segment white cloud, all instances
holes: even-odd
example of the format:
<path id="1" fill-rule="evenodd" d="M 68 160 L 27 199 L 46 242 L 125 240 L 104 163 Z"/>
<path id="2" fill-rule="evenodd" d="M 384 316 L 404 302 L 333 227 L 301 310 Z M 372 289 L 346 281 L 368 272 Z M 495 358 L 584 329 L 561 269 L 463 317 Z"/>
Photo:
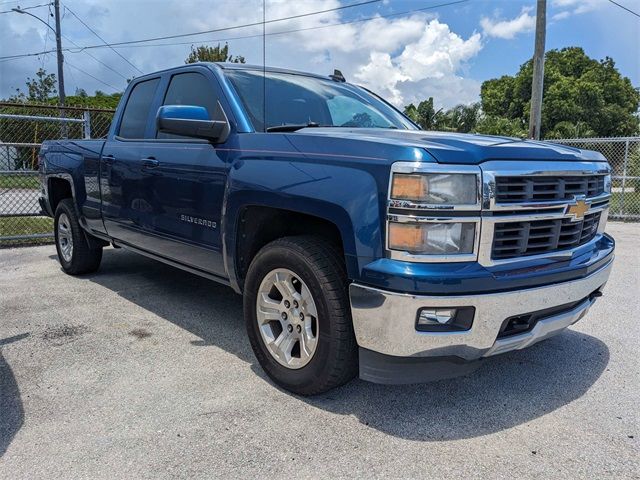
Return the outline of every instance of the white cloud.
<path id="1" fill-rule="evenodd" d="M 553 21 L 557 21 L 562 20 L 567 18 L 572 15 L 571 14 L 569 11 L 563 11 L 553 15 L 551 19 Z"/>
<path id="2" fill-rule="evenodd" d="M 399 82 L 409 81 L 411 78 L 402 73 L 400 69 L 394 66 L 391 57 L 388 53 L 372 52 L 370 55 L 369 63 L 362 65 L 354 76 L 359 81 L 368 87 L 384 95 L 391 102 L 397 105 L 401 105 L 403 101 L 402 93 L 398 87 Z"/>
<path id="3" fill-rule="evenodd" d="M 606 2 L 603 0 L 554 0 L 550 3 L 553 9 L 562 10 L 551 17 L 552 21 L 556 21 L 565 19 L 573 15 L 578 15 L 594 11 L 600 8 Z"/>
<path id="4" fill-rule="evenodd" d="M 350 81 L 365 85 L 399 106 L 433 96 L 440 107 L 477 100 L 480 84 L 463 76 L 464 67 L 483 49 L 479 32 L 464 38 L 432 15 L 423 13 L 334 26 L 329 25 L 373 16 L 378 7 L 365 9 L 342 10 L 267 24 L 267 33 L 304 29 L 295 33 L 267 36 L 267 65 L 328 74 L 338 67 Z M 66 4 L 107 40 L 113 42 L 167 35 L 262 21 L 262 0 L 247 0 L 237 9 L 237 0 L 217 0 L 213 9 L 209 0 L 136 1 L 120 0 L 66 0 Z M 195 45 L 228 38 L 231 54 L 245 56 L 249 63 L 262 64 L 261 26 L 152 43 L 188 42 L 186 45 L 159 46 L 144 48 L 121 48 L 120 52 L 145 72 L 183 64 L 192 41 Z M 44 33 L 35 20 L 23 15 L 0 15 L 0 56 L 44 50 L 44 40 L 34 33 Z M 267 0 L 267 20 L 334 8 L 345 4 L 344 0 L 317 0 L 309 1 Z M 8 96 L 15 87 L 23 87 L 27 75 L 33 75 L 39 65 L 38 59 L 29 58 L 0 63 L 0 98 Z M 67 52 L 65 59 L 96 77 L 121 89 L 126 85 L 124 80 L 83 53 Z M 109 88 L 73 69 L 65 69 L 68 94 L 72 94 L 77 85 L 91 93 L 96 89 L 111 92 Z M 80 45 L 101 43 L 71 16 L 67 15 L 63 22 L 64 34 Z M 90 53 L 128 77 L 139 74 L 108 49 L 94 49 Z M 55 55 L 49 55 L 44 64 L 48 71 L 55 72 Z M 256 38 L 232 39 L 252 35 Z M 47 48 L 53 47 L 50 39 Z"/>
<path id="5" fill-rule="evenodd" d="M 476 56 L 482 48 L 481 35 L 476 33 L 466 39 L 451 31 L 448 25 L 430 17 L 420 15 L 407 18 L 391 19 L 378 19 L 367 23 L 350 34 L 346 40 L 333 46 L 330 54 L 313 67 L 317 71 L 322 66 L 321 74 L 331 71 L 334 67 L 341 69 L 348 79 L 353 80 L 375 91 L 400 107 L 412 101 L 421 100 L 433 96 L 438 104 L 447 107 L 476 100 L 479 93 L 479 84 L 459 75 L 461 71 L 469 60 Z M 325 49 L 326 44 L 311 41 L 309 32 L 301 32 L 298 44 L 302 50 L 302 56 L 305 50 Z M 302 68 L 298 65 L 290 65 L 294 58 L 289 58 L 289 66 Z M 456 94 L 452 95 L 452 85 L 456 85 Z"/>
<path id="6" fill-rule="evenodd" d="M 413 78 L 439 78 L 455 75 L 463 63 L 476 55 L 482 47 L 480 34 L 476 33 L 466 40 L 450 30 L 448 25 L 441 23 L 437 20 L 432 20 L 425 27 L 421 38 L 417 41 L 406 46 L 399 58 L 399 64 L 406 73 Z"/>
<path id="7" fill-rule="evenodd" d="M 511 20 L 502 20 L 495 18 L 482 17 L 480 23 L 485 35 L 505 39 L 511 39 L 521 33 L 533 31 L 535 27 L 535 13 L 531 15 L 532 7 L 526 7 L 521 10 L 520 15 Z"/>

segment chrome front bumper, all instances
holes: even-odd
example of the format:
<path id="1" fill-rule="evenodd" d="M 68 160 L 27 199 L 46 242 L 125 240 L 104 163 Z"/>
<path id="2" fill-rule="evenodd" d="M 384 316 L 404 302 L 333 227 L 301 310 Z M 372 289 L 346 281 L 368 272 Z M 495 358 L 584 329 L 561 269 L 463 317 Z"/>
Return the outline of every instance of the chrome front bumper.
<path id="1" fill-rule="evenodd" d="M 354 283 L 350 287 L 351 307 L 356 338 L 360 347 L 381 354 L 399 357 L 455 357 L 470 360 L 524 348 L 555 334 L 581 319 L 587 312 L 594 301 L 591 294 L 602 288 L 608 280 L 612 266 L 612 260 L 599 270 L 582 279 L 529 289 L 498 293 L 463 296 L 420 296 L 390 292 Z M 421 332 L 416 330 L 417 311 L 425 307 L 462 307 L 475 306 L 475 315 L 472 326 L 468 331 L 454 332 Z M 539 320 L 530 331 L 499 339 L 498 335 L 503 322 L 510 317 L 577 302 L 584 300 L 570 310 Z"/>

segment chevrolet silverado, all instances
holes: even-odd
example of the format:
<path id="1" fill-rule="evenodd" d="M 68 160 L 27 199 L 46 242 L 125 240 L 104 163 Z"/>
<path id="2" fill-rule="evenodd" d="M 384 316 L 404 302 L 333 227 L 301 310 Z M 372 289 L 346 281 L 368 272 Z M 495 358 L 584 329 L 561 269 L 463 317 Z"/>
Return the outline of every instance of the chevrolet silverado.
<path id="1" fill-rule="evenodd" d="M 610 167 L 601 154 L 543 142 L 480 135 L 423 131 L 390 104 L 366 89 L 348 83 L 339 72 L 326 76 L 238 64 L 198 63 L 134 78 L 124 93 L 106 139 L 45 141 L 40 152 L 41 206 L 55 221 L 55 242 L 62 269 L 71 276 L 97 271 L 104 246 L 122 247 L 227 285 L 243 296 L 246 330 L 257 359 L 273 382 L 293 392 L 308 395 L 326 391 L 356 377 L 383 383 L 419 382 L 469 373 L 490 356 L 526 347 L 561 331 L 582 318 L 602 291 L 611 271 L 615 242 L 605 232 L 611 190 Z"/>

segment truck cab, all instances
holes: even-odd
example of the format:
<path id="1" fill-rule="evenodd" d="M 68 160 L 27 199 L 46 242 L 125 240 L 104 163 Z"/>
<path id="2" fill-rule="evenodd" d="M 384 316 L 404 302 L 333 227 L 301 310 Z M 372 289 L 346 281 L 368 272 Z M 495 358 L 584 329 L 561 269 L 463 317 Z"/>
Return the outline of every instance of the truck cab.
<path id="1" fill-rule="evenodd" d="M 419 382 L 470 373 L 490 356 L 528 346 L 563 330 L 583 317 L 601 293 L 611 271 L 615 241 L 605 233 L 611 188 L 610 166 L 601 154 L 548 143 L 511 138 L 423 131 L 390 104 L 366 89 L 347 83 L 341 75 L 324 76 L 251 65 L 202 63 L 182 66 L 132 80 L 117 109 L 106 140 L 45 141 L 40 156 L 43 209 L 55 218 L 57 256 L 67 274 L 82 274 L 98 270 L 103 248 L 111 243 L 227 285 L 243 296 L 247 331 L 258 361 L 276 383 L 298 394 L 317 394 L 344 383 L 355 376 L 381 383 Z"/>

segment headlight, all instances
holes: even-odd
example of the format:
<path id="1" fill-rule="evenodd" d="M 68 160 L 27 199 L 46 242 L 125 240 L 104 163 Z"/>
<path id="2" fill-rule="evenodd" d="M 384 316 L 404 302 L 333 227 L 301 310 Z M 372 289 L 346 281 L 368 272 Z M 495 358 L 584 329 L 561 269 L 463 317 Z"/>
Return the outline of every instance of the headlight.
<path id="1" fill-rule="evenodd" d="M 478 202 L 477 175 L 473 174 L 457 174 L 435 173 L 413 174 L 395 173 L 393 177 L 391 192 L 391 199 L 419 202 L 436 205 L 440 204 L 451 205 L 473 205 Z"/>
<path id="2" fill-rule="evenodd" d="M 604 178 L 604 193 L 611 193 L 612 191 L 612 179 L 611 175 L 606 175 Z"/>
<path id="3" fill-rule="evenodd" d="M 414 254 L 438 255 L 451 254 L 473 254 L 476 224 L 472 222 L 440 223 L 407 223 L 389 222 L 388 239 L 389 249 L 407 252 Z"/>

